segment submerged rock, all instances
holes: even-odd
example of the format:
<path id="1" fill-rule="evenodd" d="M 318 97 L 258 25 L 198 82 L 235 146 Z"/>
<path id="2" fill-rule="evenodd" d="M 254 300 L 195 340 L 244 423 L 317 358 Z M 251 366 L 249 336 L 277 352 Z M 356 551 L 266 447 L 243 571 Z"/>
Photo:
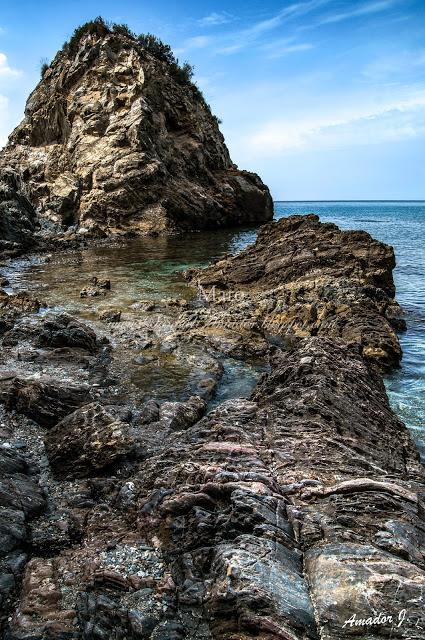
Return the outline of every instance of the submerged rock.
<path id="1" fill-rule="evenodd" d="M 99 21 L 84 30 L 58 53 L 27 101 L 24 120 L 13 132 L 6 147 L 0 154 L 0 166 L 10 165 L 21 177 L 26 193 L 42 219 L 53 223 L 53 233 L 69 228 L 74 235 L 128 233 L 165 232 L 266 221 L 272 218 L 273 206 L 269 191 L 257 175 L 238 170 L 231 160 L 216 118 L 188 74 L 174 62 L 164 60 L 157 52 L 128 32 L 111 29 Z"/>

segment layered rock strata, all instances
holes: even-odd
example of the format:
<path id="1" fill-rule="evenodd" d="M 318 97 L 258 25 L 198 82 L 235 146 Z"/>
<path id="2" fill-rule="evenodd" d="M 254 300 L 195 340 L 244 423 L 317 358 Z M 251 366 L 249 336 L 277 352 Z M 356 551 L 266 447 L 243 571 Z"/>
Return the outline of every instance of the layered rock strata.
<path id="1" fill-rule="evenodd" d="M 269 191 L 257 175 L 237 169 L 231 160 L 218 124 L 198 89 L 176 66 L 153 56 L 131 33 L 113 32 L 103 25 L 100 29 L 84 32 L 72 46 L 66 45 L 57 55 L 27 101 L 24 120 L 11 135 L 7 145 L 0 155 L 0 167 L 11 167 L 20 177 L 25 194 L 36 209 L 45 233 L 50 230 L 56 236 L 62 231 L 107 235 L 119 233 L 167 232 L 262 222 L 272 218 L 273 205 Z"/>
<path id="2" fill-rule="evenodd" d="M 204 309 L 191 310 L 183 315 L 180 325 L 182 329 L 214 339 L 222 333 L 230 337 L 234 334 L 254 336 L 260 341 L 266 336 L 300 338 L 312 335 L 342 338 L 345 343 L 361 345 L 363 356 L 384 368 L 397 365 L 402 357 L 396 330 L 405 328 L 402 311 L 394 299 L 395 289 L 392 274 L 395 263 L 394 251 L 391 247 L 375 240 L 365 231 L 342 231 L 334 224 L 322 224 L 316 215 L 287 217 L 262 227 L 255 244 L 235 256 L 221 260 L 207 269 L 186 273 L 192 284 L 199 287 L 202 299 L 208 303 Z"/>
<path id="3" fill-rule="evenodd" d="M 25 526 L 15 544 L 27 554 L 20 563 L 13 586 L 9 578 L 0 580 L 0 591 L 7 606 L 2 635 L 6 640 L 52 639 L 249 640 L 329 640 L 391 638 L 418 640 L 424 638 L 425 541 L 424 472 L 408 430 L 390 409 L 379 369 L 399 361 L 400 353 L 394 326 L 401 326 L 391 273 L 394 263 L 392 250 L 362 233 L 343 233 L 333 225 L 321 225 L 313 215 L 266 225 L 253 247 L 191 276 L 206 286 L 245 296 L 228 295 L 218 301 L 206 296 L 161 314 L 155 305 L 139 323 L 98 324 L 102 337 L 71 317 L 8 316 L 3 332 L 2 397 L 9 410 L 4 415 L 6 450 L 23 446 L 21 467 L 37 484 L 40 497 L 35 510 L 21 519 Z M 269 365 L 250 397 L 227 400 L 210 410 L 207 405 L 214 387 L 202 399 L 199 393 L 181 401 L 139 400 L 126 381 L 131 334 L 140 341 L 149 326 L 149 341 L 172 353 L 203 345 L 210 363 L 228 353 L 261 355 Z M 9 385 L 23 379 L 24 366 L 37 378 L 37 366 L 54 371 L 56 388 L 89 388 L 90 398 L 63 417 L 54 408 L 54 395 L 48 395 L 50 421 L 44 421 L 44 395 L 33 395 L 32 414 L 9 407 Z M 14 496 L 4 507 L 19 511 L 21 498 Z M 5 374 L 12 361 L 16 371 Z M 0 565 L 6 576 L 10 565 Z"/>

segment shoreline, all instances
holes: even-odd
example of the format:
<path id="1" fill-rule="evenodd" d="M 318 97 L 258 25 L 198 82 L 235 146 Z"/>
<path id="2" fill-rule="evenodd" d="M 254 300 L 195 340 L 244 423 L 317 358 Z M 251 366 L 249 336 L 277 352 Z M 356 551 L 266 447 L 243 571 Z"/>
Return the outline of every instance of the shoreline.
<path id="1" fill-rule="evenodd" d="M 26 564 L 20 596 L 7 633 L 14 640 L 25 630 L 37 635 L 54 626 L 55 634 L 84 634 L 89 625 L 96 625 L 106 633 L 135 634 L 141 616 L 170 635 L 171 625 L 195 640 L 237 633 L 247 640 L 256 629 L 271 637 L 316 638 L 322 633 L 335 640 L 350 637 L 350 616 L 366 620 L 373 609 L 397 616 L 398 610 L 408 610 L 401 626 L 393 628 L 394 637 L 412 637 L 423 609 L 410 603 L 425 585 L 425 574 L 414 544 L 423 511 L 424 475 L 408 431 L 391 410 L 377 365 L 386 367 L 399 359 L 397 338 L 388 320 L 398 321 L 392 279 L 393 251 L 364 232 L 341 232 L 335 225 L 319 223 L 316 216 L 295 217 L 263 225 L 255 244 L 204 269 L 187 272 L 188 283 L 199 279 L 204 286 L 215 286 L 228 293 L 217 303 L 156 304 L 138 320 L 107 324 L 96 334 L 88 323 L 51 313 L 34 321 L 15 299 L 18 312 L 3 329 L 3 348 L 10 372 L 1 367 L 2 437 L 11 445 L 0 450 L 15 467 L 8 479 L 17 492 L 8 500 L 18 499 L 19 482 L 25 482 L 34 504 L 25 513 L 31 552 Z M 141 404 L 127 377 L 126 364 L 132 350 L 165 361 L 172 358 L 175 366 L 195 367 L 196 392 L 182 402 L 148 400 Z M 208 412 L 206 406 L 222 376 L 219 353 L 245 360 L 257 355 L 270 365 L 248 399 L 228 399 Z M 263 332 L 291 326 L 292 338 L 286 345 L 268 343 Z M 365 576 L 374 592 L 373 600 L 364 600 Z M 56 593 L 47 606 L 41 604 L 48 593 Z M 228 295 L 233 290 L 245 292 L 243 297 Z M 386 574 L 398 577 L 389 587 Z M 378 625 L 386 635 L 391 623 Z"/>

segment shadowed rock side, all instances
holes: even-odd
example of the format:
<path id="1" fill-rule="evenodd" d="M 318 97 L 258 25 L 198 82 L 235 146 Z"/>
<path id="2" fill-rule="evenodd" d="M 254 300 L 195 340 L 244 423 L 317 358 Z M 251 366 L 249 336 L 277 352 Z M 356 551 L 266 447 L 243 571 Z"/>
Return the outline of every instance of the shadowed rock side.
<path id="1" fill-rule="evenodd" d="M 0 154 L 0 166 L 13 168 L 22 178 L 26 195 L 36 208 L 41 219 L 54 224 L 46 227 L 56 236 L 64 229 L 78 227 L 80 232 L 101 235 L 129 232 L 162 232 L 263 222 L 272 218 L 273 205 L 269 191 L 257 175 L 238 170 L 231 160 L 217 121 L 199 92 L 190 81 L 178 82 L 169 64 L 152 56 L 131 36 L 110 32 L 103 35 L 85 33 L 73 48 L 67 46 L 60 51 L 27 101 L 24 120 L 11 135 L 7 146 Z"/>
<path id="2" fill-rule="evenodd" d="M 387 317 L 397 317 L 391 272 L 394 260 L 392 250 L 364 234 L 340 232 L 334 225 L 320 225 L 313 215 L 266 225 L 256 244 L 238 257 L 223 261 L 202 272 L 206 282 L 244 287 L 247 298 L 186 303 L 190 308 L 173 305 L 166 315 L 154 310 L 143 319 L 98 325 L 99 335 L 83 323 L 64 315 L 30 316 L 28 304 L 19 313 L 12 297 L 4 302 L 0 362 L 0 515 L 0 585 L 2 636 L 3 640 L 254 640 L 336 640 L 384 638 L 422 640 L 425 636 L 425 476 L 408 429 L 391 411 L 378 366 L 384 362 L 380 351 L 365 351 L 366 346 L 387 349 L 386 365 L 397 360 L 398 340 Z M 249 399 L 230 399 L 207 411 L 214 385 L 182 401 L 140 401 L 126 379 L 133 341 L 142 341 L 149 326 L 149 341 L 184 354 L 202 344 L 211 370 L 225 352 L 261 353 L 269 365 Z M 293 306 L 291 319 L 309 305 L 318 305 L 315 336 L 307 313 L 293 329 L 294 339 L 268 342 L 265 328 L 280 304 L 281 336 L 286 336 L 286 295 Z M 200 311 L 202 322 L 182 328 Z M 350 334 L 357 321 L 362 321 L 361 333 Z M 39 376 L 48 368 L 49 380 Z M 216 365 L 214 376 L 224 375 Z M 244 311 L 248 322 L 241 326 Z"/>
<path id="3" fill-rule="evenodd" d="M 36 229 L 36 213 L 33 207 L 26 197 L 22 193 L 22 184 L 17 174 L 13 171 L 9 169 L 7 170 L 0 170 L 0 255 L 7 256 L 12 256 L 21 253 L 22 251 L 31 249 L 33 242 L 33 235 Z"/>
<path id="4" fill-rule="evenodd" d="M 181 320 L 181 328 L 217 339 L 239 335 L 248 335 L 247 348 L 255 335 L 259 341 L 266 335 L 303 337 L 311 335 L 324 335 L 341 338 L 347 343 L 361 344 L 363 356 L 384 368 L 398 364 L 401 358 L 401 351 L 395 330 L 406 328 L 400 307 L 394 300 L 395 289 L 392 274 L 395 261 L 393 248 L 375 240 L 365 231 L 341 231 L 335 224 L 321 223 L 316 215 L 289 217 L 262 227 L 254 244 L 238 255 L 220 261 L 204 270 L 190 270 L 186 276 L 204 289 L 203 296 L 211 302 L 206 308 L 187 312 Z"/>

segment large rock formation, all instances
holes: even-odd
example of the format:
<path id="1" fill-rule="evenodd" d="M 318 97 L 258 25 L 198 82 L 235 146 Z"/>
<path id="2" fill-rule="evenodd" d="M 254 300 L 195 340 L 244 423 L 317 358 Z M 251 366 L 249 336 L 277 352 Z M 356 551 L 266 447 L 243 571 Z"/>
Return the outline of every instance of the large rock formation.
<path id="1" fill-rule="evenodd" d="M 54 232 L 75 225 L 84 233 L 108 234 L 126 232 L 162 232 L 258 222 L 271 219 L 273 207 L 269 191 L 257 175 L 238 170 L 231 160 L 216 119 L 195 85 L 190 80 L 190 73 L 172 61 L 153 55 L 146 45 L 126 30 L 116 28 L 111 30 L 99 20 L 84 28 L 60 51 L 27 101 L 24 120 L 14 131 L 0 157 L 0 167 L 11 167 L 20 174 L 26 195 L 36 208 L 40 217 L 54 223 Z"/>

